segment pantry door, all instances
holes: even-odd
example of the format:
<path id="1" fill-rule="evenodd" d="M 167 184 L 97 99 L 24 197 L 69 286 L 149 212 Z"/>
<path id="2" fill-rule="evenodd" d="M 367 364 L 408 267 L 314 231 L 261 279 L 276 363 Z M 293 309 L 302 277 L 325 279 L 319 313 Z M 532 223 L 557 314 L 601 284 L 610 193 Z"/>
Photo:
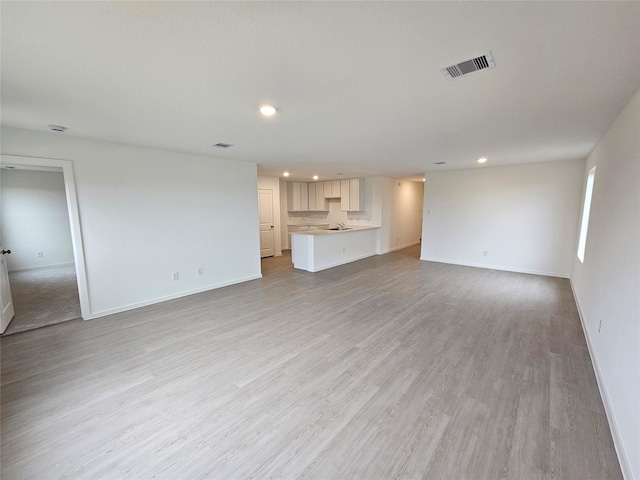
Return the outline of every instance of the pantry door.
<path id="1" fill-rule="evenodd" d="M 274 243 L 274 229 L 273 198 L 273 194 L 272 190 L 266 189 L 259 189 L 258 193 L 259 205 L 260 240 L 260 254 L 261 258 L 272 256 L 275 254 Z"/>

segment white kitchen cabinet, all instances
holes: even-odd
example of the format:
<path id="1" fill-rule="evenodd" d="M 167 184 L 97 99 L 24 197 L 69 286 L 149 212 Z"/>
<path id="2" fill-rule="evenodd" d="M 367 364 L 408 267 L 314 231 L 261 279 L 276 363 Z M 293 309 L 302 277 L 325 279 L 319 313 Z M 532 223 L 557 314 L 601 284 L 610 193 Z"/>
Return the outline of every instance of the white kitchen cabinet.
<path id="1" fill-rule="evenodd" d="M 332 188 L 332 182 L 316 182 L 309 183 L 305 182 L 289 181 L 287 184 L 287 211 L 292 212 L 321 211 L 325 212 L 329 211 L 329 205 L 324 188 L 326 183 Z M 340 197 L 339 189 L 337 191 L 336 198 Z M 337 181 L 339 185 L 341 181 Z"/>
<path id="2" fill-rule="evenodd" d="M 344 179 L 340 181 L 340 187 L 341 211 L 350 211 L 350 183 L 349 179 Z"/>
<path id="3" fill-rule="evenodd" d="M 308 183 L 304 182 L 300 182 L 300 201 L 301 211 L 308 211 L 309 209 Z"/>
<path id="4" fill-rule="evenodd" d="M 301 182 L 289 181 L 291 182 L 287 182 L 287 211 L 293 212 L 302 211 L 301 204 L 301 188 L 300 186 Z"/>
<path id="5" fill-rule="evenodd" d="M 324 191 L 323 192 L 324 199 L 341 198 L 341 180 L 334 180 L 332 181 L 326 181 L 322 182 Z"/>
<path id="6" fill-rule="evenodd" d="M 365 178 L 355 178 L 353 179 L 346 179 L 341 181 L 341 211 L 365 211 Z"/>
<path id="7" fill-rule="evenodd" d="M 328 211 L 329 209 L 328 200 L 325 199 L 324 192 L 324 182 L 319 182 L 315 184 L 316 186 L 316 211 Z"/>
<path id="8" fill-rule="evenodd" d="M 332 195 L 332 181 L 324 181 L 323 184 L 323 195 L 325 199 L 328 199 L 333 198 Z"/>
<path id="9" fill-rule="evenodd" d="M 317 200 L 316 196 L 317 184 L 315 183 L 309 183 L 308 186 L 308 210 L 310 211 L 314 211 L 318 210 L 317 205 Z"/>
<path id="10" fill-rule="evenodd" d="M 350 211 L 365 211 L 365 178 L 354 178 L 349 180 L 350 182 Z"/>
<path id="11" fill-rule="evenodd" d="M 329 209 L 328 200 L 325 199 L 324 194 L 324 182 L 319 182 L 311 183 L 311 181 L 308 185 L 309 203 L 309 211 L 328 211 Z"/>
<path id="12" fill-rule="evenodd" d="M 339 180 L 333 180 L 331 183 L 332 195 L 331 199 L 332 198 L 340 198 L 341 194 L 341 181 Z"/>
<path id="13" fill-rule="evenodd" d="M 308 211 L 309 207 L 308 184 L 304 182 L 290 181 L 287 186 L 287 211 L 293 212 Z"/>

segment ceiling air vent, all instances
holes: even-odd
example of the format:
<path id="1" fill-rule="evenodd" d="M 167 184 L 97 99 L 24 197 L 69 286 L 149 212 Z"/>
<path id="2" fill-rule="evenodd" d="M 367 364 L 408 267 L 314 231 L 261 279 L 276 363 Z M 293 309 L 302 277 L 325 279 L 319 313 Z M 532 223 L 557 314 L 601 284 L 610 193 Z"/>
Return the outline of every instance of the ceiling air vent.
<path id="1" fill-rule="evenodd" d="M 223 143 L 218 143 L 214 145 L 213 146 L 213 147 L 220 148 L 228 148 L 233 146 L 234 145 Z"/>
<path id="2" fill-rule="evenodd" d="M 441 69 L 441 71 L 447 78 L 452 79 L 460 77 L 477 71 L 496 67 L 490 52 L 488 53 Z"/>
<path id="3" fill-rule="evenodd" d="M 440 162 L 434 162 L 435 165 L 443 165 L 447 163 L 443 161 L 442 161 Z"/>

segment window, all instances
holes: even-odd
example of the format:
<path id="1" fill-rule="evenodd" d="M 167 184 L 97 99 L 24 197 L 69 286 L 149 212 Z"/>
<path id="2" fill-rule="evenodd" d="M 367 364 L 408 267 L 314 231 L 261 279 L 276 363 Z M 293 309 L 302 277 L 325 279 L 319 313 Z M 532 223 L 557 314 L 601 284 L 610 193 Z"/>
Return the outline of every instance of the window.
<path id="1" fill-rule="evenodd" d="M 584 203 L 584 206 L 580 231 L 577 256 L 583 264 L 584 262 L 584 257 L 590 212 L 596 168 L 595 165 L 589 172 L 587 180 Z"/>

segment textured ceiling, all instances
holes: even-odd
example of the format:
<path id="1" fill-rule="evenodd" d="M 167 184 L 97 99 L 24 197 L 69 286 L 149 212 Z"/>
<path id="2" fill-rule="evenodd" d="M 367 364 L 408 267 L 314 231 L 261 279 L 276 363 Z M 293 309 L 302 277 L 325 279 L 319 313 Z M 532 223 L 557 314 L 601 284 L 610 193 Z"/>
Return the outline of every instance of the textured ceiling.
<path id="1" fill-rule="evenodd" d="M 259 163 L 259 173 L 278 175 L 286 168 L 295 177 L 378 174 L 405 177 L 436 169 L 475 167 L 478 156 L 489 157 L 488 166 L 586 157 L 640 85 L 640 2 L 631 2 L 151 2 L 1 2 L 2 125 L 44 131 L 50 123 L 68 126 L 69 135 L 204 154 Z M 448 81 L 438 69 L 489 51 L 493 54 L 497 68 Z M 270 101 L 281 109 L 275 118 L 265 119 L 258 114 L 257 105 Z M 225 151 L 210 147 L 219 141 L 235 145 Z"/>

